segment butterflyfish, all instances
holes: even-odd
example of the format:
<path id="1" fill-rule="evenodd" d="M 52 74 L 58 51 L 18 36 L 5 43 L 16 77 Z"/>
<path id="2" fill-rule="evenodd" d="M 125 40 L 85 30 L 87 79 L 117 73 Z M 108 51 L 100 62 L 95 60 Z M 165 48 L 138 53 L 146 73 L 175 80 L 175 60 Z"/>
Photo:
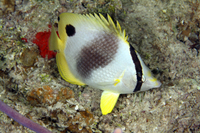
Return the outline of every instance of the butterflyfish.
<path id="1" fill-rule="evenodd" d="M 52 25 L 52 30 L 51 35 L 49 41 L 49 46 L 50 50 L 57 50 L 56 61 L 59 72 L 62 78 L 68 82 L 74 84 L 81 85 L 88 85 L 91 87 L 103 90 L 101 96 L 100 107 L 103 115 L 111 113 L 117 101 L 120 94 L 125 94 L 148 90 L 148 89 L 160 87 L 161 83 L 157 79 L 153 77 L 151 72 L 149 68 L 145 65 L 140 56 L 134 48 L 127 41 L 128 37 L 125 33 L 125 30 L 122 31 L 119 23 L 117 21 L 115 25 L 109 14 L 106 19 L 102 14 L 96 15 L 89 14 L 85 15 L 70 13 L 61 13 L 58 18 L 58 32 L 59 36 L 57 35 L 54 27 Z"/>

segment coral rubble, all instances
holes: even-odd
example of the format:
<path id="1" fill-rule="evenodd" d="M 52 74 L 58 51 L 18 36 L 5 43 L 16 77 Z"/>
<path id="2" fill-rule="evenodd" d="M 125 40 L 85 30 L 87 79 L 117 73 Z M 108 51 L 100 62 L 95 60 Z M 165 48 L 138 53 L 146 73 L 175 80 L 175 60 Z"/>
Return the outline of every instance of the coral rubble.
<path id="1" fill-rule="evenodd" d="M 116 127 L 120 127 L 125 133 L 138 132 L 199 132 L 200 120 L 199 114 L 200 98 L 199 70 L 200 62 L 197 52 L 199 49 L 199 2 L 192 0 L 184 0 L 180 1 L 172 0 L 119 0 L 115 1 L 109 0 L 100 0 L 96 1 L 86 0 L 81 1 L 77 0 L 33 0 L 29 1 L 25 0 L 4 0 L 0 2 L 0 99 L 21 114 L 53 132 L 101 132 L 106 133 L 113 132 Z M 134 46 L 147 66 L 157 75 L 155 75 L 162 83 L 161 88 L 135 94 L 121 95 L 112 113 L 102 117 L 99 105 L 99 101 L 101 94 L 101 90 L 97 90 L 86 86 L 79 86 L 70 84 L 64 81 L 60 76 L 57 69 L 56 63 L 54 58 L 48 60 L 48 56 L 41 56 L 39 53 L 47 47 L 45 46 L 40 49 L 34 40 L 38 38 L 36 33 L 48 33 L 50 28 L 48 26 L 49 24 L 57 21 L 58 14 L 63 12 L 86 13 L 109 13 L 114 20 L 118 20 L 122 27 L 128 35 L 130 44 Z M 5 114 L 0 111 L 0 132 L 33 132 L 14 121 Z M 21 39 L 26 38 L 27 44 Z"/>

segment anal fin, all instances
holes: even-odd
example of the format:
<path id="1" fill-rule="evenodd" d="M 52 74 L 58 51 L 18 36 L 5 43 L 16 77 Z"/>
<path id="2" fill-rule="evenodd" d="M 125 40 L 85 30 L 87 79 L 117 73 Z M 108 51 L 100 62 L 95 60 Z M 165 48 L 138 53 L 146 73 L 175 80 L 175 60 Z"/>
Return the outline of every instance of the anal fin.
<path id="1" fill-rule="evenodd" d="M 101 96 L 101 101 L 100 105 L 101 109 L 103 115 L 105 115 L 111 112 L 113 109 L 117 101 L 120 94 L 119 93 L 115 93 L 110 91 L 103 91 L 102 95 Z"/>

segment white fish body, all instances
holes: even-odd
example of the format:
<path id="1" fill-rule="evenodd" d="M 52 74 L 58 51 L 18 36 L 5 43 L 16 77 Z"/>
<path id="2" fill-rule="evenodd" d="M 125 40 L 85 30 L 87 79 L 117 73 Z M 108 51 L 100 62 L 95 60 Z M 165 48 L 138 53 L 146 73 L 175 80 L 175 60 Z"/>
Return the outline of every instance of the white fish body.
<path id="1" fill-rule="evenodd" d="M 58 27 L 58 31 L 60 38 L 57 35 L 53 27 L 50 39 L 50 49 L 59 51 L 57 52 L 56 59 L 59 71 L 62 77 L 67 81 L 74 84 L 83 85 L 88 85 L 94 88 L 104 90 L 101 97 L 101 109 L 103 114 L 105 115 L 111 112 L 115 105 L 120 94 L 124 94 L 131 93 L 138 91 L 144 91 L 153 88 L 159 87 L 161 84 L 156 78 L 152 77 L 151 71 L 146 67 L 138 53 L 134 49 L 127 41 L 127 36 L 125 36 L 125 31 L 122 32 L 118 21 L 116 27 L 108 14 L 108 22 L 100 13 L 100 16 L 96 15 L 84 15 L 69 13 L 62 13 L 59 17 Z"/>

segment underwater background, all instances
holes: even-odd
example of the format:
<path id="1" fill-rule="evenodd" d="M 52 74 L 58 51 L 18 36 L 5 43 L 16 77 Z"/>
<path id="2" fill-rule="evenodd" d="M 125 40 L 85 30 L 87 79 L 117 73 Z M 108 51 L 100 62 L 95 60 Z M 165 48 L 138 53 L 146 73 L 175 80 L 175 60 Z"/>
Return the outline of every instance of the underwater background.
<path id="1" fill-rule="evenodd" d="M 200 26 L 200 2 L 197 0 L 92 0 L 0 0 L 0 100 L 21 114 L 46 128 L 54 133 L 63 133 L 67 132 L 80 133 L 112 133 L 116 127 L 120 127 L 124 133 L 163 132 L 200 132 L 200 71 L 200 58 L 199 54 L 200 44 L 199 38 Z M 119 99 L 111 114 L 102 116 L 99 104 L 102 91 L 88 86 L 79 86 L 68 83 L 62 79 L 58 72 L 55 59 L 55 53 L 48 50 L 48 40 L 52 24 L 56 23 L 58 15 L 63 12 L 69 12 L 85 14 L 90 13 L 102 13 L 105 17 L 108 13 L 115 22 L 118 20 L 122 28 L 126 30 L 129 42 L 138 52 L 147 66 L 151 69 L 156 78 L 162 82 L 162 86 L 159 88 L 132 94 L 120 95 Z M 0 132 L 18 133 L 33 132 L 29 129 L 21 125 L 0 111 Z"/>

